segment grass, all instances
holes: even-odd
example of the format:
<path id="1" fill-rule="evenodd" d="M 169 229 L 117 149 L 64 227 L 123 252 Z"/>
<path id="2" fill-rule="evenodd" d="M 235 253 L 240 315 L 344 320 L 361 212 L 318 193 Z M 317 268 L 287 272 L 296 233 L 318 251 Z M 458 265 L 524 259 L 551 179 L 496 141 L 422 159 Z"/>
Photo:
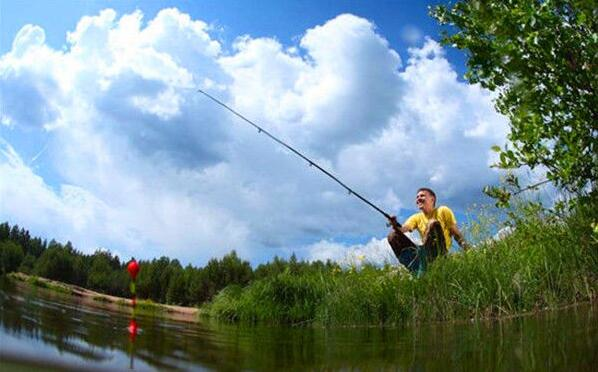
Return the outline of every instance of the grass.
<path id="1" fill-rule="evenodd" d="M 219 293 L 210 304 L 201 307 L 202 316 L 228 321 L 259 322 L 296 325 L 312 323 L 327 325 L 393 325 L 411 321 L 447 320 L 505 316 L 594 300 L 598 292 L 598 235 L 591 225 L 597 221 L 595 209 L 585 208 L 565 216 L 558 217 L 537 210 L 520 212 L 522 216 L 516 219 L 514 232 L 500 241 L 486 241 L 474 249 L 437 259 L 423 277 L 415 278 L 404 269 L 393 265 L 378 267 L 367 265 L 360 268 L 306 270 L 295 272 L 289 268 L 281 273 L 252 282 L 247 287 L 229 286 Z"/>
<path id="2" fill-rule="evenodd" d="M 165 307 L 160 304 L 156 303 L 149 299 L 145 300 L 146 299 L 142 300 L 137 300 L 136 305 L 137 310 L 145 314 L 158 315 L 163 314 L 165 311 Z"/>
<path id="3" fill-rule="evenodd" d="M 43 280 L 35 276 L 31 276 L 25 281 L 30 285 L 35 287 L 44 288 L 58 293 L 65 294 L 72 294 L 73 292 L 71 289 L 64 285 L 56 284 Z M 18 280 L 23 280 L 18 277 L 17 276 Z"/>
<path id="4" fill-rule="evenodd" d="M 93 296 L 92 299 L 94 301 L 104 303 L 109 303 L 110 301 L 110 299 L 105 296 L 99 295 L 97 296 Z"/>

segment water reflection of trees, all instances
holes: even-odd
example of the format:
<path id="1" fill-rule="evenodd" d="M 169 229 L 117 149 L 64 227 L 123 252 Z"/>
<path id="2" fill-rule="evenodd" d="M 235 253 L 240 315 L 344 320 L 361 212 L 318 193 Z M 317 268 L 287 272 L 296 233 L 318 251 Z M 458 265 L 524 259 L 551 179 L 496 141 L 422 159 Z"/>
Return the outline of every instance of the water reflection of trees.
<path id="1" fill-rule="evenodd" d="M 176 369 L 182 366 L 201 363 L 201 359 L 192 351 L 197 348 L 202 349 L 202 355 L 222 355 L 222 351 L 210 343 L 209 337 L 197 337 L 199 327 L 195 325 L 169 322 L 157 317 L 137 317 L 141 328 L 140 337 L 136 338 L 134 348 L 131 347 L 126 328 L 129 321 L 129 315 L 73 305 L 72 298 L 38 288 L 8 288 L 5 282 L 0 288 L 0 324 L 1 332 L 39 341 L 63 353 L 71 354 L 89 362 L 101 363 L 114 357 L 114 349 L 126 353 L 135 350 L 135 357 L 156 368 L 163 369 Z M 188 327 L 193 328 L 193 335 L 188 335 Z"/>
<path id="2" fill-rule="evenodd" d="M 264 370 L 297 369 L 315 369 L 434 370 L 484 370 L 488 369 L 509 370 L 554 370 L 571 369 L 573 365 L 583 369 L 598 365 L 598 356 L 595 351 L 598 340 L 598 328 L 596 324 L 596 309 L 587 309 L 573 313 L 553 312 L 507 320 L 433 324 L 426 324 L 393 329 L 367 328 L 322 329 L 316 328 L 293 329 L 276 327 L 234 327 L 220 328 L 215 334 L 217 344 L 231 343 L 237 348 L 228 356 L 241 368 Z"/>
<path id="3" fill-rule="evenodd" d="M 425 324 L 400 328 L 352 328 L 330 329 L 317 328 L 251 327 L 211 324 L 190 324 L 168 321 L 155 317 L 136 317 L 141 329 L 134 346 L 134 358 L 158 369 L 186 369 L 198 365 L 219 370 L 236 369 L 263 370 L 314 369 L 390 369 L 394 370 L 441 369 L 477 370 L 481 369 L 522 370 L 588 368 L 598 365 L 595 349 L 598 344 L 597 310 L 586 308 L 499 321 Z M 0 325 L 3 332 L 38 340 L 60 351 L 100 365 L 114 356 L 114 350 L 127 354 L 132 346 L 126 331 L 129 315 L 78 307 L 58 298 L 46 298 L 41 292 L 24 295 L 15 294 L 10 296 L 0 290 Z M 129 362 L 123 358 L 123 369 Z"/>
<path id="4" fill-rule="evenodd" d="M 32 294 L 23 296 L 19 295 L 10 295 L 4 291 L 0 291 L 2 301 L 0 307 L 0 325 L 5 333 L 23 336 L 54 346 L 58 351 L 75 355 L 86 360 L 98 362 L 110 358 L 107 354 L 91 347 L 88 339 L 81 336 L 87 331 L 89 324 L 83 326 L 73 318 L 71 312 L 61 311 L 65 309 L 47 300 L 41 299 L 35 295 L 39 291 L 35 290 Z"/>

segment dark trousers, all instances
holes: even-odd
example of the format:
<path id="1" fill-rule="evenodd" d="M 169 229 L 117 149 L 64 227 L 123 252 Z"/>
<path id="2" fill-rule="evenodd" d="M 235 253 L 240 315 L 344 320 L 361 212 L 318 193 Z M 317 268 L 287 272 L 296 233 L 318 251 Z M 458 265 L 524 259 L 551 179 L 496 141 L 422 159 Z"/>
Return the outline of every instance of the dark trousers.
<path id="1" fill-rule="evenodd" d="M 388 235 L 388 240 L 395 255 L 401 264 L 408 268 L 412 272 L 420 274 L 426 270 L 427 266 L 431 263 L 440 255 L 446 255 L 446 244 L 443 232 L 440 223 L 436 221 L 431 223 L 425 236 L 423 245 L 418 246 L 400 231 L 393 231 Z"/>

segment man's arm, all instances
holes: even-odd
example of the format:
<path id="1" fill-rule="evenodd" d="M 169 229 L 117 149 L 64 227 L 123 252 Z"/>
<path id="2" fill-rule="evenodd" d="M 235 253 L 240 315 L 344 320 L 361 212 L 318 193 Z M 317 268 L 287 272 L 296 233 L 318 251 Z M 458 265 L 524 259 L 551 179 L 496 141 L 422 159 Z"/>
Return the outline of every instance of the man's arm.
<path id="1" fill-rule="evenodd" d="M 452 224 L 449 229 L 450 233 L 455 239 L 463 250 L 466 251 L 470 248 L 466 241 L 465 240 L 457 225 L 458 224 Z"/>
<path id="2" fill-rule="evenodd" d="M 414 231 L 412 227 L 408 225 L 409 220 L 403 225 L 399 227 L 398 223 L 396 219 L 396 216 L 392 216 L 389 220 L 389 222 L 393 230 L 402 232 L 403 233 Z"/>

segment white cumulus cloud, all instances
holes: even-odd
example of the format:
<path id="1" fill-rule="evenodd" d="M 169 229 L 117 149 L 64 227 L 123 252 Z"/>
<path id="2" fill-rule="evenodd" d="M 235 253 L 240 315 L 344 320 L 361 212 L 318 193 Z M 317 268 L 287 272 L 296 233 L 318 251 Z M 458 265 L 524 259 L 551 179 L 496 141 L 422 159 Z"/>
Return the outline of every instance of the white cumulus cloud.
<path id="1" fill-rule="evenodd" d="M 196 91 L 204 89 L 302 151 L 387 211 L 406 217 L 416 189 L 424 184 L 435 189 L 441 201 L 460 211 L 481 198 L 481 187 L 498 179 L 496 172 L 488 168 L 491 145 L 505 142 L 506 121 L 493 111 L 491 93 L 459 81 L 438 43 L 430 39 L 401 58 L 371 21 L 347 13 L 307 30 L 296 45 L 287 46 L 274 39 L 240 35 L 232 45 L 221 45 L 207 24 L 175 9 L 165 9 L 146 22 L 141 11 L 120 15 L 109 9 L 84 17 L 67 36 L 67 49 L 56 51 L 45 44 L 45 32 L 39 26 L 25 25 L 15 37 L 11 51 L 0 57 L 2 155 L 0 159 L 0 219 L 32 229 L 32 233 L 71 241 L 86 253 L 100 247 L 144 258 L 166 255 L 200 265 L 235 248 L 241 256 L 257 262 L 291 251 L 307 259 L 344 259 L 346 250 L 381 259 L 389 255 L 383 218 L 321 174 Z M 20 159 L 27 151 L 35 153 L 35 169 Z M 358 240 L 368 242 L 360 245 L 345 242 Z"/>

